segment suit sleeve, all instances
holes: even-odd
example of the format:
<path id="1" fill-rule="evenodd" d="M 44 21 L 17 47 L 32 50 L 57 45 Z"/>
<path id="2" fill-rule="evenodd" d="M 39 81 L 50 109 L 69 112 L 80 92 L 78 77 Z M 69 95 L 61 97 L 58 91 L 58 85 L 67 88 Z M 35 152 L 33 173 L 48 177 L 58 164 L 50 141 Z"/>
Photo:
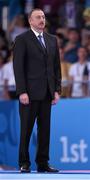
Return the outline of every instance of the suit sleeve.
<path id="1" fill-rule="evenodd" d="M 57 42 L 57 39 L 55 38 L 56 47 L 55 58 L 54 64 L 55 78 L 55 91 L 59 93 L 60 95 L 61 93 L 61 77 L 62 79 L 61 72 L 61 68 L 60 57 L 59 50 Z"/>
<path id="2" fill-rule="evenodd" d="M 21 37 L 17 37 L 15 41 L 14 47 L 13 62 L 14 73 L 15 77 L 16 85 L 16 89 L 17 95 L 19 95 L 23 93 L 26 93 L 26 89 L 25 76 L 25 57 L 26 51 L 25 42 L 23 38 Z"/>

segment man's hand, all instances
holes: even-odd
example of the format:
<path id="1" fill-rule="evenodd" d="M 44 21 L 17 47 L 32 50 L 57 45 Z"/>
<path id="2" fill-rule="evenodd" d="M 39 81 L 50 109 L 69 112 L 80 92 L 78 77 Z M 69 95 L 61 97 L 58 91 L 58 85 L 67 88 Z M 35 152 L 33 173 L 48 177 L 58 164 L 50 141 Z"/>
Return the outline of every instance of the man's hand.
<path id="1" fill-rule="evenodd" d="M 29 103 L 29 97 L 27 93 L 24 93 L 20 95 L 19 98 L 20 102 L 25 105 L 28 105 Z"/>
<path id="2" fill-rule="evenodd" d="M 52 105 L 56 104 L 59 100 L 60 98 L 60 96 L 57 91 L 56 93 L 55 91 L 54 98 L 52 101 Z"/>

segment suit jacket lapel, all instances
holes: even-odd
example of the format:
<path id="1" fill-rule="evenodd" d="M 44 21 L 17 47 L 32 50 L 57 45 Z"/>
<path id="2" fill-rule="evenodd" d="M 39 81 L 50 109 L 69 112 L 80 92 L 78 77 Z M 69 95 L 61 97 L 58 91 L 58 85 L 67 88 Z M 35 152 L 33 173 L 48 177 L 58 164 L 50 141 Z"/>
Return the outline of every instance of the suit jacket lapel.
<path id="1" fill-rule="evenodd" d="M 39 41 L 32 30 L 30 28 L 30 37 L 34 42 L 37 47 L 44 53 L 45 53 L 45 52 Z"/>
<path id="2" fill-rule="evenodd" d="M 48 40 L 47 34 L 45 32 L 43 35 L 46 47 L 47 53 L 49 54 L 50 53 L 49 44 L 50 44 Z"/>

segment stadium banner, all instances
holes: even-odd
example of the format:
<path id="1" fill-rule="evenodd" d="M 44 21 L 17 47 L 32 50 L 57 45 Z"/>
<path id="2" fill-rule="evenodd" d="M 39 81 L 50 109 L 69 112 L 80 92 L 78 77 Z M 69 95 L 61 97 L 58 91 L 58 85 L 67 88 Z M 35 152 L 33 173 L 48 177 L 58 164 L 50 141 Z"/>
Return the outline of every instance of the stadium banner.
<path id="1" fill-rule="evenodd" d="M 61 99 L 58 103 L 57 105 L 53 105 L 52 107 L 51 120 L 51 125 L 50 146 L 50 161 L 49 163 L 55 167 L 64 170 L 89 170 L 90 168 L 90 99 L 88 98 L 84 98 L 82 99 Z M 18 168 L 18 155 L 19 143 L 20 127 L 20 123 L 18 109 L 18 101 L 0 101 L 0 165 L 5 165 L 13 167 Z M 32 169 L 34 170 L 36 168 L 35 161 L 36 148 L 37 138 L 37 128 L 35 123 L 35 125 L 30 144 L 30 156 L 32 164 Z"/>

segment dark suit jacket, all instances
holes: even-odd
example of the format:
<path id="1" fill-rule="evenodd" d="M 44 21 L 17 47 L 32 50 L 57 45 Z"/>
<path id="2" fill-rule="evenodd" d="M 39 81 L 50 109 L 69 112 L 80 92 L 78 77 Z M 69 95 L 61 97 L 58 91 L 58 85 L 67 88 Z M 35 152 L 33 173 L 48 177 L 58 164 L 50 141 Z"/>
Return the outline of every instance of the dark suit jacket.
<path id="1" fill-rule="evenodd" d="M 50 91 L 52 97 L 53 99 L 54 93 L 55 91 L 60 92 L 61 90 L 61 79 L 60 60 L 59 53 L 57 45 L 56 37 L 52 35 L 45 33 L 44 34 L 44 38 L 46 46 L 46 50 L 42 48 L 41 44 L 40 43 L 35 35 L 31 29 L 30 30 L 18 36 L 15 41 L 14 48 L 14 57 L 13 61 L 15 77 L 16 82 L 16 86 L 17 94 L 19 95 L 23 93 L 28 93 L 30 97 L 31 100 L 42 100 L 44 97 L 46 93 L 48 84 Z"/>

